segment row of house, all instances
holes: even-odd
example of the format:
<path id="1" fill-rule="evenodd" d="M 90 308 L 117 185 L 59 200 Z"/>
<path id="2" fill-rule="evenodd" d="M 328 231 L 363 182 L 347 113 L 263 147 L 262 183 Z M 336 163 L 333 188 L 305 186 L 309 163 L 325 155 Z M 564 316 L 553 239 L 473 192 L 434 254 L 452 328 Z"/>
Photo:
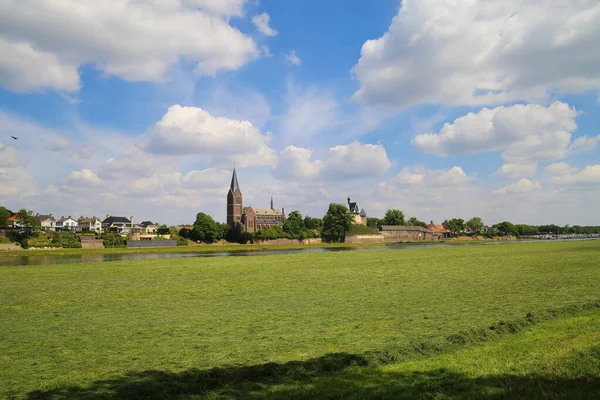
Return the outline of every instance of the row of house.
<path id="1" fill-rule="evenodd" d="M 104 220 L 94 217 L 77 220 L 70 216 L 57 219 L 51 214 L 46 215 L 40 214 L 36 214 L 35 219 L 35 225 L 46 231 L 61 231 L 65 230 L 74 231 L 87 231 L 99 233 L 111 231 L 122 234 L 146 234 L 153 235 L 157 233 L 159 227 L 151 221 L 144 221 L 139 224 L 134 223 L 133 217 L 129 218 L 107 215 Z M 18 228 L 23 226 L 17 214 L 8 219 L 9 227 Z"/>

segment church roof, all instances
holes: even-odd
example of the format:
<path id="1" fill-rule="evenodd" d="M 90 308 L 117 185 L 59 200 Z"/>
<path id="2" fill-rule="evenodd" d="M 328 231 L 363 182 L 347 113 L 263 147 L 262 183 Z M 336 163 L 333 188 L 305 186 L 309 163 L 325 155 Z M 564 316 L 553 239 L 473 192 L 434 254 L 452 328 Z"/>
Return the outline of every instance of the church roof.
<path id="1" fill-rule="evenodd" d="M 232 178 L 230 186 L 230 190 L 234 193 L 236 189 L 240 191 L 241 192 L 238 181 L 236 171 L 234 166 Z"/>
<path id="2" fill-rule="evenodd" d="M 256 215 L 282 215 L 282 214 L 281 210 L 265 208 L 256 208 L 252 207 L 252 208 Z"/>

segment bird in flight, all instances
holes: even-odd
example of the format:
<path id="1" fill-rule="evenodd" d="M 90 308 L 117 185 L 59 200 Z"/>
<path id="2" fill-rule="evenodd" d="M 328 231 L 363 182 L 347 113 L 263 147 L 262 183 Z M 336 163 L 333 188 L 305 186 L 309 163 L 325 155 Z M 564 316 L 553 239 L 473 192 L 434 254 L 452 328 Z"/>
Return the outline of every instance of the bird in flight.
<path id="1" fill-rule="evenodd" d="M 14 136 L 11 136 L 12 139 L 17 140 L 18 140 L 18 138 Z"/>

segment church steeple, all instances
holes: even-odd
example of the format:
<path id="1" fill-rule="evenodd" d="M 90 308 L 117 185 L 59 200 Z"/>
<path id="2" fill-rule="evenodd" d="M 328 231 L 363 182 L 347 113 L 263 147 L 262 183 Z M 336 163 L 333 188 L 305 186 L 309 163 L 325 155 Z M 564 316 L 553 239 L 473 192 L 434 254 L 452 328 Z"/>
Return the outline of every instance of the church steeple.
<path id="1" fill-rule="evenodd" d="M 241 191 L 239 187 L 236 171 L 234 166 L 232 178 L 230 186 L 230 190 L 234 193 L 236 189 Z"/>
<path id="2" fill-rule="evenodd" d="M 227 222 L 230 226 L 235 227 L 242 223 L 243 209 L 243 197 L 239 185 L 237 176 L 235 166 L 234 167 L 230 187 L 227 196 Z"/>

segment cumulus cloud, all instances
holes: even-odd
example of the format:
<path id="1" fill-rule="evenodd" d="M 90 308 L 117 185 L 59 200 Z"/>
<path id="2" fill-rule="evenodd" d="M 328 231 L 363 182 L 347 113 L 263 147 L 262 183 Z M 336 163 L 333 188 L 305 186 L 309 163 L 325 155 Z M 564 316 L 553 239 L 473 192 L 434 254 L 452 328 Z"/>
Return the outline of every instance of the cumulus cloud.
<path id="1" fill-rule="evenodd" d="M 494 191 L 493 193 L 502 195 L 507 194 L 522 194 L 539 191 L 543 188 L 539 182 L 532 181 L 526 178 L 524 178 L 513 184 L 503 187 Z"/>
<path id="2" fill-rule="evenodd" d="M 144 147 L 149 153 L 167 155 L 180 155 L 201 154 L 210 156 L 214 163 L 230 162 L 239 159 L 247 165 L 273 165 L 275 160 L 273 150 L 269 148 L 267 144 L 271 139 L 271 135 L 263 135 L 251 122 L 220 117 L 215 117 L 203 109 L 195 107 L 184 107 L 174 104 L 152 130 L 150 140 Z"/>
<path id="3" fill-rule="evenodd" d="M 14 147 L 1 143 L 0 144 L 0 167 L 16 167 L 18 164 L 18 155 L 16 150 Z"/>
<path id="4" fill-rule="evenodd" d="M 509 163 L 501 166 L 494 174 L 507 178 L 511 178 L 515 179 L 518 178 L 522 178 L 534 175 L 537 170 L 537 164 L 533 163 Z"/>
<path id="5" fill-rule="evenodd" d="M 270 18 L 269 14 L 265 12 L 264 13 L 257 15 L 252 18 L 253 23 L 260 32 L 267 36 L 275 36 L 279 33 L 276 30 L 269 26 Z"/>
<path id="6" fill-rule="evenodd" d="M 63 185 L 68 186 L 94 186 L 102 184 L 103 181 L 92 171 L 88 169 L 84 169 L 72 172 L 63 183 Z"/>
<path id="7" fill-rule="evenodd" d="M 506 161 L 519 162 L 561 159 L 571 152 L 571 133 L 577 129 L 575 119 L 578 114 L 576 110 L 565 103 L 556 101 L 548 107 L 534 104 L 503 106 L 492 109 L 484 108 L 477 113 L 470 113 L 465 116 L 457 118 L 453 123 L 446 123 L 439 133 L 428 133 L 416 136 L 411 142 L 420 152 L 442 156 L 454 154 L 473 154 L 484 152 L 504 150 L 503 157 Z M 584 136 L 572 143 L 577 147 L 594 141 Z"/>
<path id="8" fill-rule="evenodd" d="M 291 146 L 286 147 L 280 154 L 279 162 L 274 170 L 274 175 L 280 179 L 312 180 L 316 179 L 333 180 L 355 180 L 379 177 L 386 173 L 393 164 L 388 158 L 385 148 L 381 145 L 365 144 L 355 142 L 330 148 L 325 160 L 311 160 L 314 151 L 308 149 Z"/>
<path id="9" fill-rule="evenodd" d="M 296 51 L 297 50 L 290 50 L 292 51 L 285 56 L 287 62 L 293 65 L 299 66 L 300 64 L 301 66 L 301 59 L 297 56 Z"/>
<path id="10" fill-rule="evenodd" d="M 580 137 L 574 140 L 569 149 L 574 153 L 583 153 L 593 151 L 597 146 L 600 142 L 600 135 L 594 137 L 584 136 Z"/>
<path id="11" fill-rule="evenodd" d="M 552 178 L 554 182 L 562 184 L 577 184 L 600 183 L 600 164 L 587 166 L 581 170 L 572 166 L 567 163 L 556 163 L 558 164 L 553 164 L 545 168 L 545 170 Z"/>
<path id="12" fill-rule="evenodd" d="M 237 69 L 257 57 L 260 53 L 253 40 L 230 25 L 225 18 L 232 15 L 241 15 L 242 1 L 191 0 L 175 1 L 133 1 L 109 0 L 101 2 L 83 2 L 72 0 L 57 2 L 48 0 L 36 1 L 7 0 L 0 3 L 0 84 L 11 91 L 28 92 L 52 89 L 70 92 L 77 91 L 81 85 L 78 69 L 83 65 L 92 65 L 106 74 L 132 81 L 162 81 L 166 79 L 168 69 L 183 58 L 194 63 L 199 74 L 214 75 L 219 71 Z"/>
<path id="13" fill-rule="evenodd" d="M 542 97 L 554 90 L 566 93 L 580 92 L 600 87 L 600 53 L 595 50 L 600 37 L 600 2 L 587 0 L 574 2 L 567 0 L 524 1 L 518 0 L 405 0 L 386 33 L 378 39 L 366 41 L 362 46 L 360 58 L 353 71 L 361 85 L 354 97 L 363 103 L 402 107 L 426 103 L 446 105 L 490 105 Z"/>

